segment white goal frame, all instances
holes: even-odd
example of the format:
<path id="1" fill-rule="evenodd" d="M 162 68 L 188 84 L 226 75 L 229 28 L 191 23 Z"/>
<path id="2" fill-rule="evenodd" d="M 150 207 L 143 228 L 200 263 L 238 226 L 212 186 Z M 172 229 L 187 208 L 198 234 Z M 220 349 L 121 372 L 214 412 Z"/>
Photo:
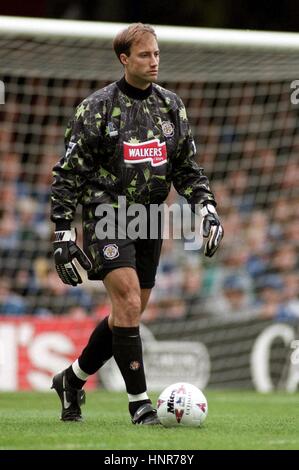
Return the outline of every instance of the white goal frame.
<path id="1" fill-rule="evenodd" d="M 291 51 L 290 50 L 299 50 L 299 34 L 295 33 L 276 32 L 272 32 L 248 30 L 238 30 L 188 27 L 166 26 L 154 26 L 160 43 L 177 43 L 197 45 L 203 47 L 215 47 L 228 48 L 241 47 L 270 49 Z M 122 23 L 64 20 L 0 16 L 0 33 L 17 35 L 30 35 L 62 37 L 94 39 L 112 39 L 119 30 L 129 25 Z"/>

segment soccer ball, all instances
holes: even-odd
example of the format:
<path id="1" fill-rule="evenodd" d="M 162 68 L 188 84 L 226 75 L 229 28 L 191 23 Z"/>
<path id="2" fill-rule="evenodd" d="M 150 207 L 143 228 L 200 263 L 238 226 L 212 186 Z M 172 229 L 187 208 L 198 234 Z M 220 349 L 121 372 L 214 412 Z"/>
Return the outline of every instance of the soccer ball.
<path id="1" fill-rule="evenodd" d="M 198 427 L 203 423 L 207 416 L 208 412 L 208 405 L 207 400 L 203 393 L 198 388 L 191 384 L 181 382 L 183 383 L 176 383 L 167 387 L 160 395 L 157 402 L 157 411 L 159 419 L 162 425 L 166 427 L 185 426 L 194 427 Z"/>

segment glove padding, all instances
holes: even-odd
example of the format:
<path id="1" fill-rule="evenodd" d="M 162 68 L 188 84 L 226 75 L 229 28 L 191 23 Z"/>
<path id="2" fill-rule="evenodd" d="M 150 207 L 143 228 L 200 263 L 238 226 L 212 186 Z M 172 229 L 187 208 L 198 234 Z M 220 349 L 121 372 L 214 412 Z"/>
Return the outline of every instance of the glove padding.
<path id="1" fill-rule="evenodd" d="M 202 223 L 202 229 L 203 237 L 207 239 L 205 246 L 204 253 L 206 257 L 212 257 L 218 248 L 221 241 L 223 237 L 224 231 L 217 214 L 215 207 L 211 204 L 206 204 L 200 211 L 203 218 Z"/>
<path id="2" fill-rule="evenodd" d="M 92 265 L 85 253 L 76 245 L 76 231 L 74 228 L 70 230 L 60 231 L 55 231 L 55 240 L 53 244 L 55 266 L 60 279 L 65 283 L 74 286 L 83 282 L 73 261 L 75 258 L 85 270 L 91 270 Z"/>

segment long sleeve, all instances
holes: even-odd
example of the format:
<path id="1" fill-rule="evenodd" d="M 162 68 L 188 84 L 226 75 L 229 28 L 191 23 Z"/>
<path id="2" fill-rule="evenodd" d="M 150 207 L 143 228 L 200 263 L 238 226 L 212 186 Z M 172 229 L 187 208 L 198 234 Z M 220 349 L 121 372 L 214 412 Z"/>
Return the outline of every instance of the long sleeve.
<path id="1" fill-rule="evenodd" d="M 174 186 L 178 193 L 186 198 L 188 202 L 192 207 L 196 204 L 201 204 L 205 201 L 209 201 L 216 205 L 213 193 L 211 191 L 209 185 L 209 181 L 203 170 L 194 160 L 196 152 L 195 146 L 191 130 L 188 121 L 185 108 L 182 102 L 180 101 L 179 111 L 178 109 L 179 119 L 180 135 L 176 157 L 173 159 L 172 172 L 172 178 Z"/>
<path id="2" fill-rule="evenodd" d="M 51 220 L 56 223 L 69 224 L 73 220 L 84 184 L 88 177 L 92 173 L 94 165 L 94 156 L 98 147 L 98 138 L 99 132 L 96 130 L 99 126 L 99 121 L 96 121 L 96 117 L 92 117 L 89 101 L 83 101 L 77 108 L 75 115 L 66 130 L 65 137 L 65 154 L 57 164 L 53 167 L 53 174 L 54 180 L 52 185 L 51 204 Z"/>

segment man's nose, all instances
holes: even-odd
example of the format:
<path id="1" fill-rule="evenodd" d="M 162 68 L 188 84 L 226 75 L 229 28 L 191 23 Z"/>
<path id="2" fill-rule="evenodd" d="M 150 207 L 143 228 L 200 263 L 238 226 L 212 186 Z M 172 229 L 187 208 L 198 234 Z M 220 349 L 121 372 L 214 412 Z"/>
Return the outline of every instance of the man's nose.
<path id="1" fill-rule="evenodd" d="M 152 57 L 151 55 L 151 66 L 156 65 L 159 63 L 159 58 L 157 56 L 153 55 Z"/>

